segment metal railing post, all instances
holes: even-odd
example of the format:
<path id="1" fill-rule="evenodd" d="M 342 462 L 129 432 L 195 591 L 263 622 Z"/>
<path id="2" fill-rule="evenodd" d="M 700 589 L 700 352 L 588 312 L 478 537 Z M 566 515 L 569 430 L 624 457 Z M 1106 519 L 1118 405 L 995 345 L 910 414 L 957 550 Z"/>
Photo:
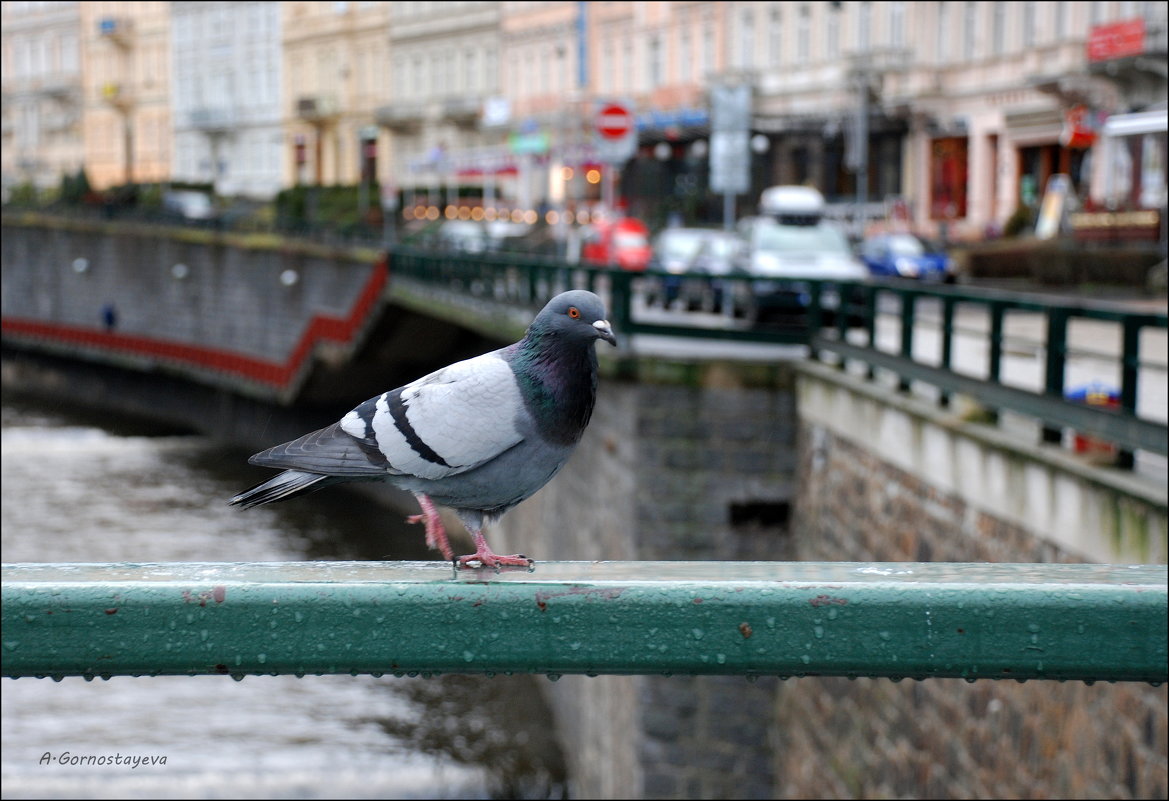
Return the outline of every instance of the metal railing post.
<path id="1" fill-rule="evenodd" d="M 917 293 L 911 290 L 901 290 L 900 295 L 900 355 L 911 362 L 913 358 L 914 325 Z M 903 392 L 908 392 L 911 387 L 911 381 L 901 374 L 898 379 L 898 389 Z"/>
<path id="2" fill-rule="evenodd" d="M 1140 333 L 1145 321 L 1135 317 L 1126 317 L 1123 323 L 1122 332 L 1120 407 L 1124 412 L 1132 415 L 1136 414 L 1139 369 L 1140 363 Z M 1116 466 L 1123 469 L 1133 470 L 1135 463 L 1134 453 L 1131 449 L 1123 448 L 1118 451 Z"/>
<path id="3" fill-rule="evenodd" d="M 942 315 L 941 319 L 942 335 L 940 359 L 940 368 L 950 370 L 952 366 L 954 323 L 955 307 L 956 303 L 953 297 L 946 295 L 941 299 L 942 305 Z M 939 399 L 939 404 L 943 407 L 949 407 L 950 403 L 951 393 L 942 389 Z"/>
<path id="4" fill-rule="evenodd" d="M 1063 398 L 1066 368 L 1067 340 L 1069 314 L 1066 309 L 1051 308 L 1047 315 L 1046 352 L 1044 376 L 1044 391 L 1047 395 Z M 1062 440 L 1062 429 L 1044 425 L 1042 432 L 1042 442 L 1059 444 Z"/>
<path id="5" fill-rule="evenodd" d="M 989 302 L 990 322 L 989 330 L 988 381 L 996 384 L 1000 383 L 1001 367 L 1003 348 L 1003 336 L 1005 305 L 1001 302 L 993 300 Z M 999 412 L 997 408 L 988 409 L 989 420 L 997 423 Z"/>

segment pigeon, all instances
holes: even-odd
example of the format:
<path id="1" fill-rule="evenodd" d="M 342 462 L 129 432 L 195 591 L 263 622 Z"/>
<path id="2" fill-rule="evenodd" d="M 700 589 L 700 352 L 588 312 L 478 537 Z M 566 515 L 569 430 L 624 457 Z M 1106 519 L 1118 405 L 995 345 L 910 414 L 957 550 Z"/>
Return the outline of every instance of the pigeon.
<path id="1" fill-rule="evenodd" d="M 497 555 L 488 547 L 483 528 L 542 488 L 566 463 L 591 418 L 596 396 L 598 364 L 594 341 L 617 343 L 600 298 L 588 290 L 570 290 L 553 297 L 537 315 L 521 340 L 506 347 L 449 365 L 408 384 L 365 401 L 331 425 L 249 457 L 249 463 L 284 470 L 280 474 L 231 498 L 230 504 L 246 508 L 295 497 L 344 481 L 384 481 L 414 494 L 422 513 L 408 517 L 407 522 L 424 523 L 426 542 L 458 567 L 532 566 L 533 560 L 521 554 Z M 477 552 L 455 558 L 437 509 L 439 505 L 452 508 L 472 537 Z"/>

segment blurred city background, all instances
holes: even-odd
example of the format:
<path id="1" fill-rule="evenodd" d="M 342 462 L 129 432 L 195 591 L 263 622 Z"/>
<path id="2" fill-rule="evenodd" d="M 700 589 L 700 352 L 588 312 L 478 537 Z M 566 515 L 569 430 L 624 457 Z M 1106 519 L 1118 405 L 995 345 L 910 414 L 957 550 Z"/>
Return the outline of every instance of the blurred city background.
<path id="1" fill-rule="evenodd" d="M 1048 193 L 1059 220 L 1038 233 L 1133 247 L 1163 242 L 1166 187 L 1166 5 L 1158 2 L 174 2 L 4 2 L 3 7 L 3 193 L 7 204 L 128 208 L 239 227 L 319 228 L 407 239 L 454 221 L 445 238 L 578 256 L 576 228 L 601 214 L 632 216 L 654 233 L 669 225 L 714 226 L 755 213 L 762 189 L 798 183 L 817 189 L 855 242 L 878 220 L 948 243 L 969 243 L 1034 232 Z"/>

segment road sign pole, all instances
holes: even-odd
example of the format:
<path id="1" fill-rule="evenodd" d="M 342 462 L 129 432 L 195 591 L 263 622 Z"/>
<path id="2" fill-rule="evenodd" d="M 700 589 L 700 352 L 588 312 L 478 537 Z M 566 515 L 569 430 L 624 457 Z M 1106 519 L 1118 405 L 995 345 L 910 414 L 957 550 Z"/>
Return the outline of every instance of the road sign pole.
<path id="1" fill-rule="evenodd" d="M 637 142 L 636 120 L 632 104 L 624 100 L 605 100 L 596 105 L 594 125 L 598 155 L 605 166 L 602 185 L 602 203 L 609 214 L 614 215 L 616 208 L 616 175 L 622 165 L 636 154 Z"/>

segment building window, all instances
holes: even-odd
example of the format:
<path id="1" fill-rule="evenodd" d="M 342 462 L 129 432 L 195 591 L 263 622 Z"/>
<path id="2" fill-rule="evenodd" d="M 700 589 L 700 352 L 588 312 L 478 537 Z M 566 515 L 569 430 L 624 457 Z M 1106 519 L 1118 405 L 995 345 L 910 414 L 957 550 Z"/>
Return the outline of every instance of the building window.
<path id="1" fill-rule="evenodd" d="M 609 94 L 614 91 L 615 49 L 612 42 L 607 42 L 605 48 L 604 65 L 602 75 L 602 92 Z"/>
<path id="2" fill-rule="evenodd" d="M 895 48 L 899 48 L 904 47 L 905 41 L 905 2 L 892 2 L 889 6 L 890 45 Z"/>
<path id="3" fill-rule="evenodd" d="M 744 8 L 740 17 L 739 36 L 740 66 L 745 69 L 751 69 L 754 65 L 754 17 L 753 10 L 749 8 Z"/>
<path id="4" fill-rule="evenodd" d="M 940 3 L 938 6 L 936 45 L 937 51 L 937 62 L 943 64 L 948 62 L 950 53 L 947 44 L 947 39 L 949 32 L 949 12 L 950 10 L 949 3 Z"/>
<path id="5" fill-rule="evenodd" d="M 624 75 L 623 90 L 627 92 L 632 91 L 636 85 L 635 76 L 634 45 L 632 39 L 626 38 L 624 45 L 624 52 L 623 63 L 625 68 Z"/>
<path id="6" fill-rule="evenodd" d="M 469 49 L 465 51 L 464 60 L 464 90 L 469 93 L 475 93 L 478 89 L 478 73 L 477 52 L 473 49 Z"/>
<path id="7" fill-rule="evenodd" d="M 825 48 L 828 60 L 835 60 L 839 58 L 840 52 L 840 19 L 842 12 L 839 8 L 834 6 L 829 8 L 827 15 L 827 23 L 825 27 Z"/>
<path id="8" fill-rule="evenodd" d="M 777 7 L 773 7 L 770 12 L 768 27 L 768 48 L 767 61 L 768 65 L 774 67 L 780 65 L 782 58 L 782 11 Z M 829 18 L 835 18 L 835 12 Z"/>
<path id="9" fill-rule="evenodd" d="M 1030 48 L 1035 44 L 1036 36 L 1036 3 L 1032 2 L 1025 2 L 1023 5 L 1023 14 L 1022 35 L 1024 48 Z"/>
<path id="10" fill-rule="evenodd" d="M 662 58 L 662 46 L 660 36 L 655 35 L 650 38 L 647 51 L 648 59 L 648 67 L 649 87 L 651 90 L 660 87 L 664 81 L 664 66 Z"/>
<path id="11" fill-rule="evenodd" d="M 713 25 L 713 21 L 708 19 L 708 24 L 703 26 L 702 51 L 702 63 L 703 73 L 702 78 L 706 79 L 715 72 L 715 49 Z"/>
<path id="12" fill-rule="evenodd" d="M 485 81 L 483 87 L 484 91 L 490 93 L 498 91 L 498 69 L 499 67 L 496 50 L 490 46 L 486 51 L 485 58 Z"/>
<path id="13" fill-rule="evenodd" d="M 992 27 L 992 51 L 994 55 L 1001 55 L 1005 49 L 1005 24 L 1006 6 L 1002 3 L 994 3 L 992 6 L 993 20 Z"/>
<path id="14" fill-rule="evenodd" d="M 871 46 L 872 18 L 872 2 L 861 2 L 858 7 L 858 13 L 859 17 L 857 29 L 857 37 L 856 42 L 858 51 L 863 53 L 869 51 Z M 942 5 L 943 9 L 947 4 L 943 3 Z"/>
<path id="15" fill-rule="evenodd" d="M 977 7 L 975 2 L 965 2 L 964 12 L 963 35 L 963 57 L 965 61 L 972 61 L 976 55 L 977 27 Z"/>
<path id="16" fill-rule="evenodd" d="M 809 59 L 810 55 L 810 28 L 811 24 L 810 15 L 810 10 L 807 4 L 800 5 L 797 27 L 797 59 L 802 64 L 806 63 Z"/>
<path id="17" fill-rule="evenodd" d="M 678 50 L 678 69 L 679 81 L 684 84 L 689 83 L 693 80 L 693 56 L 690 29 L 688 25 L 682 29 L 680 36 L 680 44 Z"/>

